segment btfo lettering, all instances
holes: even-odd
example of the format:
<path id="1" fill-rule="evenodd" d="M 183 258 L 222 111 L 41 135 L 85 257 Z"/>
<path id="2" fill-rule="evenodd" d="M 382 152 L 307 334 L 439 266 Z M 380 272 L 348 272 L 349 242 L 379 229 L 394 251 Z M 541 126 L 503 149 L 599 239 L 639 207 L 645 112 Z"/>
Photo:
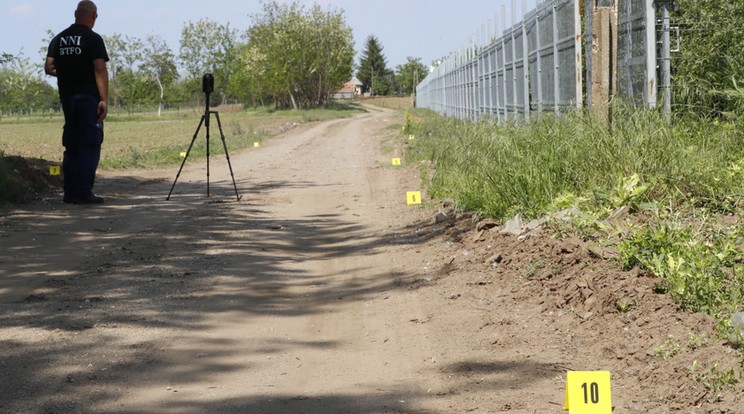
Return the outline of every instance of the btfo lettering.
<path id="1" fill-rule="evenodd" d="M 59 52 L 61 56 L 72 55 L 82 55 L 81 41 L 82 37 L 80 36 L 66 36 L 61 38 L 60 39 L 60 47 Z"/>

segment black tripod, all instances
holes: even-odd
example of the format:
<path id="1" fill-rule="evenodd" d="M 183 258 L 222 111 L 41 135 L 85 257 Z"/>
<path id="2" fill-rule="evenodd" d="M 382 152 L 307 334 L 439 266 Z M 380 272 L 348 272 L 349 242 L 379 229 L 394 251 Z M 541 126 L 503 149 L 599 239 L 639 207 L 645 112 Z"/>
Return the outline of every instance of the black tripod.
<path id="1" fill-rule="evenodd" d="M 214 114 L 216 118 L 221 138 L 232 180 L 237 200 L 239 202 L 241 198 L 238 192 L 230 161 L 229 155 L 218 111 L 210 111 L 210 95 L 214 87 L 214 79 L 212 74 L 206 74 L 203 78 L 203 91 L 206 95 L 206 102 L 205 111 L 195 132 L 170 191 L 166 199 L 169 200 L 190 152 L 202 126 L 205 125 L 206 129 L 206 147 L 207 169 L 207 197 L 210 197 L 210 115 Z"/>

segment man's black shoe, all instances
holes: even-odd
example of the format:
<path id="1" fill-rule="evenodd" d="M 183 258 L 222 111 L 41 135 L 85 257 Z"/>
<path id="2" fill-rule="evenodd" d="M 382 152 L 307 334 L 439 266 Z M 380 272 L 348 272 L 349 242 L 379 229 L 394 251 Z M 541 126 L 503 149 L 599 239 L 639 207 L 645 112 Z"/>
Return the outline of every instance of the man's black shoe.
<path id="1" fill-rule="evenodd" d="M 104 202 L 104 198 L 91 194 L 91 195 L 84 199 L 71 200 L 73 204 L 103 204 Z"/>

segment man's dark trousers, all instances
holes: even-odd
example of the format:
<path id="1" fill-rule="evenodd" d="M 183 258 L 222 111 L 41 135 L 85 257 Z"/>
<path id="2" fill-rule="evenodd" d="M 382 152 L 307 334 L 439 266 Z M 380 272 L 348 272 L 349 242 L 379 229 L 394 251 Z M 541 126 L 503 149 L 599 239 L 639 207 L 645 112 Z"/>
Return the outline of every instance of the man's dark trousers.
<path id="1" fill-rule="evenodd" d="M 65 120 L 63 135 L 63 144 L 65 148 L 63 160 L 64 186 L 64 199 L 74 202 L 87 199 L 93 195 L 92 191 L 96 172 L 100 159 L 101 146 L 103 141 L 103 126 L 97 116 L 99 97 L 88 94 L 75 94 L 61 99 Z"/>

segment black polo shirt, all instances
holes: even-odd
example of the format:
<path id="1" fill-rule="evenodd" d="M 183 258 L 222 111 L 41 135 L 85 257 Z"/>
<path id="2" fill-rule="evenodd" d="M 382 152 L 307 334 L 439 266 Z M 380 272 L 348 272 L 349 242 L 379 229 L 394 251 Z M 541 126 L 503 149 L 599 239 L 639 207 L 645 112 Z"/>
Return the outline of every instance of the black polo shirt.
<path id="1" fill-rule="evenodd" d="M 93 61 L 97 59 L 103 59 L 108 63 L 109 57 L 103 39 L 89 27 L 79 24 L 74 24 L 53 38 L 49 46 L 47 56 L 54 58 L 57 75 L 57 80 L 60 97 L 68 96 L 79 93 L 85 93 L 100 97 L 96 82 Z"/>

